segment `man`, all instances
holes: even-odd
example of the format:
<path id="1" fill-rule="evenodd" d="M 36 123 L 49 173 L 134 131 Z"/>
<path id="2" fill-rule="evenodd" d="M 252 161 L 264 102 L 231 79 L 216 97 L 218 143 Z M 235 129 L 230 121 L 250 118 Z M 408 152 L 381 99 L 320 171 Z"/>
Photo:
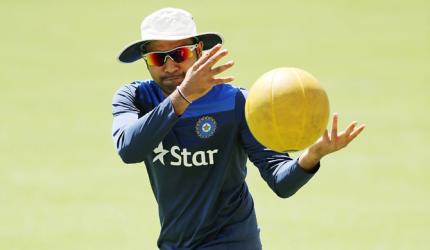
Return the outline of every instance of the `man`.
<path id="1" fill-rule="evenodd" d="M 145 163 L 152 189 L 158 204 L 161 230 L 157 244 L 160 249 L 262 249 L 252 198 L 245 182 L 247 156 L 257 166 L 263 178 L 274 192 L 281 197 L 290 197 L 311 178 L 319 168 L 319 162 L 322 157 L 344 147 L 365 128 L 352 123 L 341 133 L 336 132 L 338 115 L 334 115 L 331 133 L 326 132 L 317 142 L 304 151 L 298 159 L 292 159 L 286 154 L 282 154 L 266 149 L 255 140 L 249 130 L 244 117 L 245 90 L 228 85 L 234 77 L 218 77 L 233 65 L 232 61 L 216 66 L 217 62 L 228 54 L 227 50 L 221 49 L 222 37 L 216 33 L 197 34 L 195 24 L 190 13 L 180 9 L 167 8 L 156 11 L 144 19 L 141 26 L 142 39 L 126 47 L 119 56 L 120 61 L 130 63 L 142 58 L 146 61 L 147 68 L 153 80 L 137 81 L 119 88 L 113 99 L 113 138 L 120 156 L 125 163 Z"/>

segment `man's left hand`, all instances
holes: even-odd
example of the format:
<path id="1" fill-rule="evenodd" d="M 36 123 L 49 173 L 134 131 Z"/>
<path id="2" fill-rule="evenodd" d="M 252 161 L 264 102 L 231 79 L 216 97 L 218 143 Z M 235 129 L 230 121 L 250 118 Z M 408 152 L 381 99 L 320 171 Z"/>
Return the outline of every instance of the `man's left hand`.
<path id="1" fill-rule="evenodd" d="M 331 132 L 329 133 L 327 128 L 324 133 L 314 144 L 307 148 L 299 158 L 299 165 L 306 170 L 311 170 L 324 156 L 337 151 L 345 147 L 352 141 L 364 130 L 365 126 L 364 124 L 357 127 L 357 122 L 350 123 L 346 129 L 338 133 L 338 115 L 336 112 L 333 116 Z"/>

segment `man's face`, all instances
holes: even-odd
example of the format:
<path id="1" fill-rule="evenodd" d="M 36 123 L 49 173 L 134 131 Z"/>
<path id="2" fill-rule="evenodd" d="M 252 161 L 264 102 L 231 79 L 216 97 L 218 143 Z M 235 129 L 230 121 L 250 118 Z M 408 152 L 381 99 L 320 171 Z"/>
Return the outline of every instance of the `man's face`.
<path id="1" fill-rule="evenodd" d="M 166 58 L 164 65 L 160 66 L 151 65 L 147 65 L 148 70 L 152 77 L 155 82 L 160 86 L 163 91 L 165 95 L 169 95 L 181 84 L 185 77 L 187 71 L 196 61 L 201 55 L 202 51 L 203 44 L 200 42 L 197 47 L 193 52 L 193 56 L 189 58 L 182 62 L 178 63 L 174 61 L 169 57 Z M 183 39 L 185 40 L 167 41 L 153 41 L 146 45 L 146 52 L 156 52 L 168 51 L 178 47 L 194 44 L 192 39 Z"/>

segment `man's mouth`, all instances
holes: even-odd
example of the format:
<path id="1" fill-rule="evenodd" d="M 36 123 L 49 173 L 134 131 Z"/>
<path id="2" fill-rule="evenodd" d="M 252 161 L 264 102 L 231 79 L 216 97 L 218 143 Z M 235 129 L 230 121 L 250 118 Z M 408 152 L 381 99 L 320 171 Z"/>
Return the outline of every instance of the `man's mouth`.
<path id="1" fill-rule="evenodd" d="M 163 81 L 175 82 L 180 81 L 181 83 L 184 78 L 184 76 L 182 75 L 174 75 L 172 76 L 167 76 L 162 78 Z"/>

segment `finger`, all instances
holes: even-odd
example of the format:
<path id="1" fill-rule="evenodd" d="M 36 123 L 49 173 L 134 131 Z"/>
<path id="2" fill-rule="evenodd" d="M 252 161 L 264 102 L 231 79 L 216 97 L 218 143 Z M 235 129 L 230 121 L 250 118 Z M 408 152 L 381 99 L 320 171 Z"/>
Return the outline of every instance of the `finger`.
<path id="1" fill-rule="evenodd" d="M 219 51 L 215 54 L 210 57 L 202 66 L 203 67 L 208 67 L 206 68 L 210 69 L 222 58 L 228 54 L 228 50 L 224 49 L 224 50 Z"/>
<path id="2" fill-rule="evenodd" d="M 219 74 L 223 72 L 234 65 L 234 62 L 232 61 L 230 61 L 228 62 L 213 69 L 212 68 L 212 73 L 215 75 Z"/>
<path id="3" fill-rule="evenodd" d="M 328 131 L 326 128 L 323 135 L 323 141 L 328 141 L 326 142 L 330 141 L 329 134 L 328 135 Z"/>
<path id="4" fill-rule="evenodd" d="M 236 79 L 232 76 L 228 76 L 230 77 L 224 77 L 214 78 L 212 82 L 214 85 L 218 85 L 219 84 L 231 82 L 235 80 Z"/>
<path id="5" fill-rule="evenodd" d="M 199 58 L 195 64 L 195 65 L 197 68 L 206 63 L 208 59 L 214 55 L 215 53 L 219 51 L 222 46 L 221 44 L 217 44 L 208 51 L 207 52 L 203 54 L 203 56 Z"/>
<path id="6" fill-rule="evenodd" d="M 351 123 L 350 123 L 345 131 L 345 133 L 348 137 L 354 129 L 357 124 L 357 122 L 355 121 Z"/>
<path id="7" fill-rule="evenodd" d="M 363 124 L 360 126 L 351 133 L 348 139 L 349 142 L 355 139 L 365 128 L 365 124 Z"/>
<path id="8" fill-rule="evenodd" d="M 337 136 L 338 130 L 338 114 L 337 112 L 333 114 L 332 124 L 331 137 L 332 140 L 335 140 Z"/>
<path id="9" fill-rule="evenodd" d="M 339 142 L 342 146 L 340 147 L 343 147 L 347 145 L 351 141 L 350 138 L 351 133 L 353 132 L 356 125 L 356 124 L 355 120 L 354 122 L 350 123 L 346 129 L 338 134 L 337 137 L 338 135 Z"/>

